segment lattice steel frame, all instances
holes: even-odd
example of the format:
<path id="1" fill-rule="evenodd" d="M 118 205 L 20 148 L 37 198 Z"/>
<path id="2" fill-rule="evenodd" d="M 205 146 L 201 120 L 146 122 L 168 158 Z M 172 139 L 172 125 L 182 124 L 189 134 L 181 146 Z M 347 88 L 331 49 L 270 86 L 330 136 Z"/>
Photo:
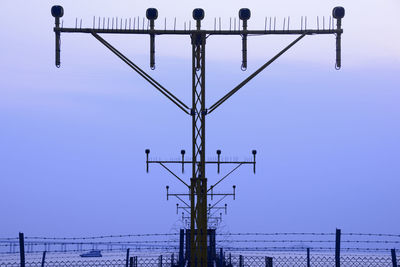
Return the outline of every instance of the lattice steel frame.
<path id="1" fill-rule="evenodd" d="M 64 28 L 60 20 L 64 12 L 62 6 L 53 6 L 52 13 L 55 18 L 55 25 L 54 30 L 56 39 L 56 66 L 60 67 L 60 41 L 61 33 L 87 33 L 92 35 L 100 42 L 183 111 L 192 116 L 192 161 L 151 161 L 148 157 L 150 151 L 146 149 L 147 159 L 146 157 L 147 171 L 149 163 L 158 163 L 172 174 L 189 188 L 189 194 L 168 194 L 168 186 L 166 195 L 173 195 L 180 199 L 179 195 L 189 195 L 190 199 L 191 223 L 191 264 L 198 267 L 207 265 L 207 196 L 212 194 L 213 188 L 239 167 L 244 164 L 253 164 L 255 173 L 255 150 L 253 150 L 254 161 L 241 161 L 219 162 L 205 161 L 205 121 L 206 115 L 211 113 L 240 89 L 288 50 L 299 41 L 306 36 L 320 34 L 336 34 L 336 68 L 341 68 L 341 35 L 343 31 L 341 27 L 341 21 L 344 15 L 344 10 L 341 6 L 333 9 L 333 15 L 337 20 L 337 27 L 326 29 L 307 29 L 302 26 L 300 30 L 278 30 L 274 29 L 254 30 L 247 30 L 247 19 L 242 23 L 243 30 L 200 30 L 200 20 L 196 20 L 198 26 L 193 30 L 158 30 L 154 28 L 155 15 L 150 21 L 150 29 L 131 29 L 130 24 L 128 30 L 125 20 L 125 29 L 122 28 L 122 21 L 119 29 L 109 28 L 101 27 L 96 28 L 93 22 L 93 28 Z M 247 36 L 252 35 L 301 35 L 292 42 L 224 96 L 206 110 L 205 103 L 205 54 L 206 36 L 213 36 L 229 35 L 238 35 L 242 36 L 243 52 L 242 70 L 247 68 Z M 154 69 L 154 41 L 156 35 L 190 35 L 192 40 L 192 107 L 190 108 L 164 87 L 105 40 L 98 34 L 144 34 L 150 36 L 150 68 Z M 219 165 L 223 163 L 238 165 L 233 170 L 208 189 L 205 165 L 209 163 Z M 188 163 L 192 164 L 192 177 L 189 185 L 170 170 L 164 163 L 178 163 L 183 165 Z M 235 190 L 233 194 L 221 194 L 235 196 Z"/>
<path id="2" fill-rule="evenodd" d="M 191 253 L 191 262 L 197 262 L 203 267 L 207 262 L 207 183 L 205 163 L 205 120 L 207 112 L 205 105 L 205 52 L 206 38 L 205 34 L 196 32 L 191 35 L 192 43 L 192 107 L 191 111 L 192 121 L 192 175 L 190 187 L 191 213 L 191 246 L 193 253 Z M 197 228 L 197 232 L 192 230 Z"/>

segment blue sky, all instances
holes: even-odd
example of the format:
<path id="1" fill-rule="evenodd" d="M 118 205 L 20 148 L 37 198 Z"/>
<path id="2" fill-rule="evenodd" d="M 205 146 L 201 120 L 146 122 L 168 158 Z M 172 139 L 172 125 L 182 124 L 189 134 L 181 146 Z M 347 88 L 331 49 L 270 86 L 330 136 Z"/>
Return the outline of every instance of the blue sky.
<path id="1" fill-rule="evenodd" d="M 81 34 L 62 34 L 61 69 L 54 67 L 54 20 L 49 13 L 52 4 L 61 4 L 65 7 L 64 26 L 74 26 L 76 17 L 84 18 L 83 22 L 90 27 L 93 16 L 143 16 L 147 7 L 158 7 L 161 21 L 165 16 L 171 24 L 175 15 L 179 25 L 190 20 L 192 8 L 203 7 L 206 12 L 205 27 L 213 28 L 214 17 L 221 17 L 224 24 L 237 14 L 239 8 L 246 6 L 253 10 L 249 28 L 264 28 L 264 16 L 291 17 L 291 28 L 299 25 L 300 17 L 306 14 L 314 24 L 316 15 L 329 17 L 333 6 L 343 5 L 347 12 L 343 22 L 343 68 L 339 71 L 334 70 L 334 36 L 308 36 L 207 118 L 207 156 L 213 157 L 216 149 L 222 149 L 223 156 L 244 159 L 250 156 L 252 148 L 258 150 L 257 174 L 253 175 L 250 167 L 243 167 L 221 186 L 220 191 L 230 190 L 233 184 L 237 185 L 237 199 L 227 201 L 229 210 L 223 221 L 224 229 L 234 232 L 332 231 L 337 227 L 349 232 L 398 232 L 398 212 L 400 177 L 399 104 L 400 37 L 395 18 L 400 6 L 398 1 L 306 1 L 281 1 L 274 3 L 259 1 L 150 1 L 143 3 L 132 1 L 47 1 L 38 3 L 5 0 L 0 3 L 2 32 L 0 71 L 0 227 L 2 236 L 16 235 L 20 231 L 33 235 L 77 235 L 164 232 L 174 231 L 179 225 L 179 217 L 175 213 L 175 200 L 166 201 L 165 185 L 169 185 L 172 191 L 181 192 L 184 188 L 158 166 L 151 166 L 150 173 L 145 173 L 145 148 L 151 148 L 151 156 L 167 159 L 178 157 L 181 149 L 191 150 L 191 120 L 90 36 Z M 212 37 L 207 42 L 207 101 L 208 107 L 291 41 L 293 37 L 253 37 L 249 41 L 249 69 L 244 74 L 240 69 L 240 39 Z M 157 39 L 156 70 L 150 73 L 183 100 L 190 104 L 191 84 L 191 46 L 188 37 L 161 37 Z M 148 37 L 124 36 L 107 36 L 108 40 L 148 71 Z M 212 165 L 208 170 L 209 182 L 214 181 L 230 170 L 224 167 L 219 177 Z"/>

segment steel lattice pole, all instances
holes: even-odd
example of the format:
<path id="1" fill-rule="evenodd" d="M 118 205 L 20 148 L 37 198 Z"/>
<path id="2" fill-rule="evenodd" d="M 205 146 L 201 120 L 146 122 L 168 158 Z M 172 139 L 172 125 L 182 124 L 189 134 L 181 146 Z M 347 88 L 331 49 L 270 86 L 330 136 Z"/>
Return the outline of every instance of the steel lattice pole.
<path id="1" fill-rule="evenodd" d="M 191 112 L 192 118 L 192 175 L 190 191 L 191 191 L 191 260 L 192 266 L 206 266 L 207 262 L 207 180 L 205 174 L 205 119 L 206 115 L 205 100 L 205 34 L 201 33 L 196 33 L 192 35 L 192 108 Z"/>

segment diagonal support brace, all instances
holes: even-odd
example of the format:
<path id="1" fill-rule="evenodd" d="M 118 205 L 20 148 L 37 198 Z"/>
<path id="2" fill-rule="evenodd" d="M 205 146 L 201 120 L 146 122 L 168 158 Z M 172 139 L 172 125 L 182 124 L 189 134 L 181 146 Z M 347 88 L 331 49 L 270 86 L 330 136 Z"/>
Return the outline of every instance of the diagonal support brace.
<path id="1" fill-rule="evenodd" d="M 229 92 L 223 97 L 211 106 L 208 110 L 208 114 L 209 114 L 213 111 L 229 98 L 251 80 L 262 71 L 271 64 L 300 40 L 308 34 L 304 33 L 281 51 L 271 59 L 263 65 L 252 74 L 233 89 Z"/>
<path id="2" fill-rule="evenodd" d="M 130 60 L 110 44 L 104 39 L 92 30 L 91 34 L 99 41 L 111 51 L 142 77 L 152 85 L 159 91 L 176 105 L 187 114 L 190 115 L 189 108 L 189 107 L 180 100 L 174 95 L 165 88 L 149 75 Z"/>
<path id="3" fill-rule="evenodd" d="M 191 187 L 179 177 L 174 173 L 167 167 L 163 164 L 162 163 L 158 163 L 163 167 L 170 173 L 175 177 L 186 186 L 189 188 Z"/>

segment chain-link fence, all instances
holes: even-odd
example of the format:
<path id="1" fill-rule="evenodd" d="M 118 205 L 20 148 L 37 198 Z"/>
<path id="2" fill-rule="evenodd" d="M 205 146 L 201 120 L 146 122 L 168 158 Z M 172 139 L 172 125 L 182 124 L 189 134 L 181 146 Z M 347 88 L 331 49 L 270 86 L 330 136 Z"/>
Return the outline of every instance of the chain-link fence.
<path id="1" fill-rule="evenodd" d="M 230 255 L 226 255 L 223 262 L 217 260 L 213 266 L 234 267 L 305 267 L 311 266 L 316 267 L 335 267 L 335 256 L 326 254 L 314 255 L 310 257 L 309 266 L 306 255 L 286 254 L 265 256 L 245 255 Z M 340 267 L 393 267 L 392 258 L 388 255 L 344 255 L 340 257 Z M 97 266 L 101 267 L 105 266 L 116 267 L 125 267 L 127 263 L 125 259 L 113 259 L 81 260 L 71 260 L 59 258 L 46 261 L 44 266 L 49 267 L 93 267 Z M 172 255 L 150 256 L 136 256 L 132 266 L 130 261 L 128 261 L 128 266 L 153 267 L 164 267 L 177 266 L 177 262 Z M 20 261 L 0 262 L 0 267 L 20 267 Z M 35 261 L 27 261 L 25 267 L 42 267 L 41 260 Z M 399 262 L 399 258 L 396 260 Z"/>
<path id="2" fill-rule="evenodd" d="M 208 267 L 256 267 L 260 266 L 295 267 L 336 267 L 340 261 L 340 267 L 399 267 L 400 260 L 395 251 L 400 251 L 400 234 L 348 233 L 341 233 L 341 229 L 336 229 L 336 233 L 220 233 L 216 242 L 215 238 L 210 238 L 208 249 L 210 250 Z M 25 262 L 25 267 L 57 267 L 84 266 L 159 267 L 182 267 L 190 257 L 190 251 L 184 231 L 178 233 L 150 234 L 137 234 L 110 236 L 72 237 L 25 237 L 21 232 L 19 237 L 0 238 L 0 267 L 13 266 L 24 266 L 20 263 Z M 178 258 L 183 260 L 178 265 Z"/>
<path id="3" fill-rule="evenodd" d="M 311 256 L 309 262 L 307 260 L 307 256 L 299 255 L 276 255 L 268 257 L 266 256 L 251 256 L 238 255 L 234 256 L 226 256 L 226 266 L 233 267 L 299 267 L 306 267 L 310 266 L 317 267 L 335 267 L 336 265 L 334 256 L 328 255 L 319 255 Z M 393 267 L 392 258 L 388 255 L 345 255 L 340 257 L 340 267 Z M 396 261 L 399 262 L 399 257 Z"/>

